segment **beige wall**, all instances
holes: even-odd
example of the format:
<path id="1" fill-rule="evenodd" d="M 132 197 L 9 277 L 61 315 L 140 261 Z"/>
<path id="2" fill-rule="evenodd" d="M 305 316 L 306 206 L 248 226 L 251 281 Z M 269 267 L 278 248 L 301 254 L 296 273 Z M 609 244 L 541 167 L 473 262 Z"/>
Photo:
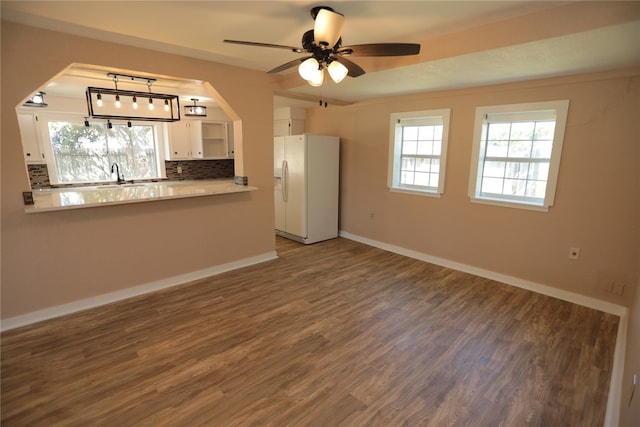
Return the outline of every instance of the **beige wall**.
<path id="1" fill-rule="evenodd" d="M 308 110 L 305 124 L 307 132 L 339 135 L 341 139 L 341 206 L 340 229 L 349 233 L 444 259 L 628 306 L 632 300 L 632 287 L 637 281 L 640 250 L 640 142 L 640 69 L 601 74 L 386 98 L 338 108 L 316 108 Z M 548 213 L 470 203 L 467 193 L 475 111 L 476 106 L 555 100 L 570 99 L 570 104 L 555 202 Z M 390 192 L 386 186 L 389 142 L 389 114 L 397 112 L 451 108 L 445 192 L 441 198 L 424 197 Z M 624 281 L 628 286 L 622 298 L 601 290 L 607 280 Z M 568 260 L 569 247 L 579 247 L 581 252 L 579 261 Z M 368 219 L 373 211 L 375 219 Z"/>
<path id="2" fill-rule="evenodd" d="M 155 281 L 274 251 L 272 176 L 272 91 L 267 74 L 197 60 L 46 31 L 2 21 L 2 125 L 1 134 L 2 270 L 2 315 L 3 319 L 74 301 Z M 259 190 L 248 193 L 26 215 L 23 210 L 21 192 L 29 189 L 15 111 L 15 106 L 71 63 L 84 63 L 163 75 L 197 79 L 210 82 L 242 119 L 244 173 Z"/>

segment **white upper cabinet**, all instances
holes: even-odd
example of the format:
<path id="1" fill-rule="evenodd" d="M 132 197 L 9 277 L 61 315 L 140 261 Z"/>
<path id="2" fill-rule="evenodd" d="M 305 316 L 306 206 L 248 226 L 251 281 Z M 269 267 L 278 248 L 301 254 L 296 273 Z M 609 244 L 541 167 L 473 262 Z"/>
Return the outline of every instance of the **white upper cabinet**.
<path id="1" fill-rule="evenodd" d="M 30 113 L 18 112 L 18 118 L 25 160 L 29 164 L 39 164 L 46 163 L 42 143 L 39 119 L 38 115 L 34 113 Z"/>
<path id="2" fill-rule="evenodd" d="M 231 126 L 228 122 L 212 122 L 197 120 L 185 120 L 169 124 L 170 134 L 167 157 L 171 160 L 198 159 L 224 159 L 233 157 L 233 146 L 229 142 L 229 130 Z"/>

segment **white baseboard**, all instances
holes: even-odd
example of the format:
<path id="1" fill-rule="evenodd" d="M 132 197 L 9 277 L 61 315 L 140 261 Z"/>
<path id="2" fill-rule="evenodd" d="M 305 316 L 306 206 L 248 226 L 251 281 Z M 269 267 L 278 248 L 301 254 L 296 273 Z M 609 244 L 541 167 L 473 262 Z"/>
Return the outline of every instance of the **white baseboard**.
<path id="1" fill-rule="evenodd" d="M 2 332 L 41 321 L 92 308 L 118 301 L 156 291 L 180 285 L 233 270 L 257 264 L 278 258 L 276 252 L 272 251 L 267 253 L 215 266 L 200 270 L 163 279 L 149 283 L 80 300 L 9 318 L 2 320 L 0 328 Z"/>
<path id="2" fill-rule="evenodd" d="M 576 304 L 619 316 L 619 324 L 617 334 L 605 420 L 604 427 L 617 427 L 619 420 L 619 411 L 621 400 L 621 392 L 625 361 L 627 334 L 628 311 L 626 307 L 538 283 L 453 261 L 437 257 L 349 233 L 341 230 L 339 235 L 345 238 L 415 259 L 482 277 Z"/>

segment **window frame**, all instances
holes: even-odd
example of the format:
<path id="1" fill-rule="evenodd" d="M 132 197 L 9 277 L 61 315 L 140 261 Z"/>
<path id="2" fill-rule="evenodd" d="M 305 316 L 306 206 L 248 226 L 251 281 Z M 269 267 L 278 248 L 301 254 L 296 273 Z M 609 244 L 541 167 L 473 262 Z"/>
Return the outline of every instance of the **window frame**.
<path id="1" fill-rule="evenodd" d="M 75 113 L 47 113 L 38 115 L 40 116 L 39 124 L 42 137 L 42 144 L 48 171 L 49 178 L 52 185 L 79 185 L 109 183 L 116 179 L 106 180 L 61 182 L 58 178 L 58 174 L 55 163 L 56 162 L 49 129 L 49 122 L 68 122 L 83 123 L 85 119 L 86 115 Z M 132 125 L 147 126 L 152 126 L 154 134 L 157 161 L 159 166 L 159 176 L 151 179 L 166 179 L 166 170 L 164 166 L 165 160 L 165 149 L 167 134 L 165 125 L 162 123 L 143 121 L 135 121 L 131 120 Z M 91 120 L 92 123 L 98 123 L 106 126 L 106 120 Z M 115 125 L 122 125 L 123 123 L 111 121 Z"/>
<path id="2" fill-rule="evenodd" d="M 450 115 L 451 108 L 439 109 L 394 113 L 390 114 L 390 135 L 387 186 L 391 192 L 395 192 L 434 197 L 440 197 L 444 192 L 445 184 L 446 168 Z M 414 185 L 400 185 L 402 160 L 402 128 L 400 121 L 405 120 L 420 120 L 420 119 L 441 121 L 442 127 L 442 136 L 439 156 L 429 155 L 433 158 L 439 158 L 438 187 L 433 187 Z"/>
<path id="3" fill-rule="evenodd" d="M 468 193 L 471 202 L 498 206 L 533 210 L 546 212 L 554 204 L 562 150 L 568 113 L 569 100 L 549 101 L 476 107 L 475 121 L 473 131 L 473 144 L 471 158 Z M 484 162 L 483 152 L 485 142 L 482 137 L 486 132 L 485 117 L 492 115 L 504 115 L 506 119 L 511 115 L 512 121 L 505 120 L 506 123 L 516 123 L 519 117 L 530 121 L 544 113 L 555 114 L 555 126 L 549 164 L 549 168 L 544 198 L 540 203 L 536 202 L 533 197 L 524 196 L 518 197 L 491 197 L 480 194 Z"/>

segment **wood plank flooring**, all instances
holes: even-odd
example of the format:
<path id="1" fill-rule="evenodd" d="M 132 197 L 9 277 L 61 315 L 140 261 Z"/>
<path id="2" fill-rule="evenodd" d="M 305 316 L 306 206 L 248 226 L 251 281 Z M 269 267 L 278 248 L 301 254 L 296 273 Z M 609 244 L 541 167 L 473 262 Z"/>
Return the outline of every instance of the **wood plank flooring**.
<path id="1" fill-rule="evenodd" d="M 1 337 L 1 414 L 2 426 L 406 426 L 602 426 L 604 418 L 618 321 L 618 317 L 387 252 L 340 238 L 308 246 L 277 238 L 279 259 L 200 281 L 6 332 Z"/>

